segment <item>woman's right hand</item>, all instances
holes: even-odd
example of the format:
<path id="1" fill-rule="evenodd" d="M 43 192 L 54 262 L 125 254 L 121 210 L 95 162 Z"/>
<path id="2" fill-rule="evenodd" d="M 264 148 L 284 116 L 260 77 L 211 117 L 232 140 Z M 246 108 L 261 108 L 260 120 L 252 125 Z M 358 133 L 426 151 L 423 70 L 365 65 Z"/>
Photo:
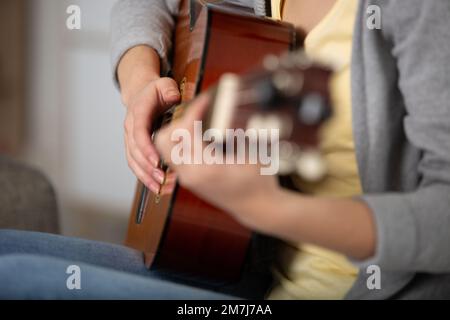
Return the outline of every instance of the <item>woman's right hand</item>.
<path id="1" fill-rule="evenodd" d="M 151 139 L 152 125 L 156 117 L 180 100 L 180 94 L 176 82 L 170 78 L 159 78 L 150 82 L 146 85 L 131 98 L 127 109 L 126 118 L 124 123 L 125 133 L 125 141 L 126 153 L 128 164 L 139 180 L 150 189 L 153 193 L 168 193 L 172 192 L 175 185 L 175 178 L 173 173 L 166 175 L 158 166 L 160 157 Z M 161 185 L 164 186 L 160 191 Z"/>
<path id="2" fill-rule="evenodd" d="M 153 192 L 165 194 L 173 191 L 176 179 L 173 173 L 165 174 L 158 166 L 160 157 L 152 141 L 152 124 L 157 117 L 180 100 L 180 94 L 177 84 L 172 78 L 160 78 L 160 59 L 155 50 L 146 46 L 138 46 L 131 49 L 122 57 L 117 70 L 118 79 L 120 84 L 123 104 L 127 107 L 126 117 L 124 122 L 126 155 L 129 166 L 139 180 Z"/>

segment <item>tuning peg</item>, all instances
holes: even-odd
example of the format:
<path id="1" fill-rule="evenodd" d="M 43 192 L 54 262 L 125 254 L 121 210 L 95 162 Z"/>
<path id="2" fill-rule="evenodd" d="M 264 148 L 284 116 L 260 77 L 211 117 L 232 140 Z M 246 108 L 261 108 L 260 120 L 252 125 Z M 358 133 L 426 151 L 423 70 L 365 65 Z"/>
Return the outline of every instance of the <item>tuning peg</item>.
<path id="1" fill-rule="evenodd" d="M 261 114 L 256 114 L 249 118 L 247 125 L 247 129 L 251 129 L 262 130 L 262 129 L 269 130 L 279 130 L 280 138 L 286 138 L 290 137 L 293 129 L 293 124 L 292 119 L 286 116 L 281 115 L 277 114 L 269 114 L 265 115 Z"/>
<path id="2" fill-rule="evenodd" d="M 259 130 L 263 128 L 265 124 L 265 120 L 263 115 L 259 114 L 254 114 L 256 115 L 251 116 L 248 121 L 247 124 L 247 129 L 252 129 Z"/>
<path id="3" fill-rule="evenodd" d="M 280 60 L 276 55 L 270 54 L 264 58 L 263 63 L 264 68 L 269 71 L 275 71 L 279 68 L 280 62 Z"/>
<path id="4" fill-rule="evenodd" d="M 279 92 L 288 97 L 292 97 L 298 95 L 303 89 L 304 82 L 304 78 L 302 74 L 296 73 L 292 73 L 285 70 L 280 70 L 275 72 L 272 78 L 273 85 Z"/>
<path id="5" fill-rule="evenodd" d="M 279 175 L 287 175 L 291 174 L 296 171 L 296 160 L 300 152 L 300 148 L 297 145 L 287 141 L 280 141 L 279 146 Z"/>
<path id="6" fill-rule="evenodd" d="M 320 94 L 316 93 L 312 93 L 303 97 L 298 113 L 299 120 L 308 125 L 315 125 L 319 124 L 328 117 L 330 112 L 329 107 L 325 99 Z"/>
<path id="7" fill-rule="evenodd" d="M 304 50 L 298 50 L 294 52 L 287 52 L 281 55 L 278 62 L 278 66 L 280 66 L 283 68 L 290 69 L 295 68 L 306 69 L 312 66 L 313 62 L 307 55 Z"/>
<path id="8" fill-rule="evenodd" d="M 272 82 L 271 78 L 266 79 L 266 78 L 256 82 L 254 89 L 257 94 L 259 102 L 259 107 L 263 110 L 269 110 L 273 108 L 276 103 L 278 99 L 278 93 Z"/>
<path id="9" fill-rule="evenodd" d="M 326 165 L 324 160 L 320 153 L 316 150 L 305 150 L 307 151 L 302 151 L 297 155 L 297 159 L 295 164 L 297 173 L 300 177 L 310 182 L 316 182 L 322 180 L 326 173 Z"/>
<path id="10" fill-rule="evenodd" d="M 296 52 L 291 55 L 294 62 L 295 66 L 302 69 L 306 69 L 312 66 L 313 62 L 307 55 L 304 50 L 297 50 Z"/>

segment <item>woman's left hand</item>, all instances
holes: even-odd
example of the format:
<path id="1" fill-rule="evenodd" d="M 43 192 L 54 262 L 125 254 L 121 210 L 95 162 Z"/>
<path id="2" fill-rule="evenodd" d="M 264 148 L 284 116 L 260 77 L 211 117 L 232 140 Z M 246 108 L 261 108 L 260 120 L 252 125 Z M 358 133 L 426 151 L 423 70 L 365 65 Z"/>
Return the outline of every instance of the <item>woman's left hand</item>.
<path id="1" fill-rule="evenodd" d="M 246 226 L 252 229 L 261 229 L 270 219 L 267 215 L 271 213 L 270 207 L 274 201 L 274 197 L 279 193 L 280 189 L 276 176 L 260 175 L 260 165 L 256 164 L 196 164 L 190 163 L 174 164 L 172 160 L 172 149 L 181 141 L 174 141 L 173 134 L 176 130 L 181 129 L 189 133 L 191 146 L 200 146 L 205 147 L 203 141 L 193 141 L 202 138 L 194 135 L 194 121 L 201 121 L 204 112 L 208 106 L 210 98 L 205 94 L 193 101 L 181 119 L 176 120 L 159 131 L 156 136 L 156 146 L 165 161 L 176 174 L 180 185 L 188 189 L 203 199 L 229 213 Z"/>
<path id="2" fill-rule="evenodd" d="M 163 157 L 178 176 L 180 184 L 207 201 L 229 213 L 244 225 L 255 231 L 276 237 L 287 242 L 298 243 L 310 243 L 337 251 L 356 259 L 366 259 L 374 255 L 375 250 L 376 228 L 371 210 L 364 202 L 352 199 L 346 199 L 305 196 L 299 193 L 284 190 L 279 186 L 276 176 L 260 175 L 260 165 L 242 164 L 218 165 L 172 164 L 171 159 L 172 148 L 178 143 L 171 138 L 176 129 L 182 129 L 189 133 L 192 139 L 194 135 L 194 121 L 200 120 L 208 105 L 208 96 L 201 96 L 192 103 L 183 118 L 172 123 L 157 134 L 156 145 Z M 197 141 L 201 147 L 203 141 Z M 191 139 L 191 146 L 196 142 Z"/>

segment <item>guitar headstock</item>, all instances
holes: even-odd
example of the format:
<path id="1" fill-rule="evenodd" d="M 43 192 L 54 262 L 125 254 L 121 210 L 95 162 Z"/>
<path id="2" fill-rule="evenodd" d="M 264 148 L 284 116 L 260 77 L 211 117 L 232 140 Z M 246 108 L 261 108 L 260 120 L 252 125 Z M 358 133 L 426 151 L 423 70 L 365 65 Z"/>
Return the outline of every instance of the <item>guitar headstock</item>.
<path id="1" fill-rule="evenodd" d="M 216 89 L 214 99 L 207 118 L 207 127 L 218 129 L 223 132 L 227 129 L 279 129 L 279 153 L 280 159 L 279 174 L 284 175 L 295 173 L 309 181 L 315 181 L 321 179 L 326 171 L 326 167 L 318 149 L 320 126 L 331 116 L 331 109 L 329 93 L 329 84 L 332 71 L 328 68 L 314 63 L 301 52 L 296 52 L 279 57 L 269 56 L 265 59 L 263 68 L 258 71 L 242 76 L 227 74 L 221 78 Z"/>

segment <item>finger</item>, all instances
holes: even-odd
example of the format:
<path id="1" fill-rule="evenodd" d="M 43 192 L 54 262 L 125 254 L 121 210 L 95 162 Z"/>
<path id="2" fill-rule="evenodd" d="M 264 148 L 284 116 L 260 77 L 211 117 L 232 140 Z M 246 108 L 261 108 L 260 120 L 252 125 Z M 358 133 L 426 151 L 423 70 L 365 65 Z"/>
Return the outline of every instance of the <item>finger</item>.
<path id="1" fill-rule="evenodd" d="M 170 170 L 167 170 L 165 176 L 165 184 L 174 183 L 176 183 L 177 179 L 177 177 L 176 173 Z"/>
<path id="2" fill-rule="evenodd" d="M 171 151 L 174 144 L 170 137 L 171 135 L 172 129 L 175 125 L 171 124 L 167 126 L 159 130 L 159 131 L 155 133 L 154 138 L 155 147 L 161 155 L 164 161 L 167 165 L 173 169 L 171 161 Z"/>
<path id="3" fill-rule="evenodd" d="M 171 183 L 169 184 L 165 184 L 162 186 L 160 191 L 161 195 L 165 195 L 172 194 L 176 186 L 176 183 Z"/>
<path id="4" fill-rule="evenodd" d="M 165 174 L 162 170 L 158 168 L 154 168 L 151 173 L 153 179 L 161 185 L 165 182 Z"/>
<path id="5" fill-rule="evenodd" d="M 148 174 L 151 174 L 155 168 L 157 168 L 158 163 L 159 162 L 150 160 L 144 157 L 142 153 L 137 146 L 135 141 L 133 138 L 129 138 L 129 150 L 132 157 L 138 164 L 141 168 L 143 170 Z"/>
<path id="6" fill-rule="evenodd" d="M 131 159 L 129 163 L 129 164 L 136 176 L 138 180 L 144 184 L 150 191 L 156 194 L 159 193 L 159 192 L 161 188 L 159 184 L 153 180 L 151 176 L 147 175 L 143 170 L 141 170 L 139 166 Z"/>
<path id="7" fill-rule="evenodd" d="M 127 152 L 129 152 L 130 156 L 136 161 L 143 171 L 147 172 L 151 172 L 157 166 L 159 161 L 159 157 L 156 152 L 156 149 L 154 152 L 153 160 L 146 159 L 144 155 L 139 150 L 136 144 L 132 134 L 129 133 L 134 129 L 133 122 L 133 117 L 127 117 L 125 124 L 125 143 L 127 148 Z"/>
<path id="8" fill-rule="evenodd" d="M 127 139 L 125 139 L 126 154 L 129 167 L 134 173 L 139 181 L 140 181 L 148 188 L 154 193 L 158 193 L 160 189 L 160 185 L 148 174 L 144 171 L 134 159 L 131 154 L 129 148 L 127 141 Z"/>
<path id="9" fill-rule="evenodd" d="M 202 94 L 191 103 L 189 105 L 184 115 L 183 116 L 182 121 L 183 123 L 188 125 L 192 125 L 193 122 L 196 121 L 202 120 L 205 113 L 209 105 L 210 101 L 210 95 L 207 93 L 203 93 L 205 94 Z"/>
<path id="10" fill-rule="evenodd" d="M 176 174 L 169 169 L 165 171 L 165 175 L 164 182 L 161 186 L 160 193 L 163 195 L 172 194 L 176 186 L 177 181 L 177 177 Z"/>
<path id="11" fill-rule="evenodd" d="M 150 172 L 158 165 L 159 157 L 153 145 L 149 146 L 143 150 L 139 146 L 134 138 L 134 134 L 129 134 L 129 131 L 133 132 L 135 130 L 134 123 L 134 117 L 128 117 L 126 121 L 127 121 L 127 125 L 128 129 L 125 133 L 128 146 L 131 155 L 134 159 L 141 167 L 141 168 L 147 172 Z M 144 152 L 147 150 L 149 150 L 149 156 L 145 156 Z"/>
<path id="12" fill-rule="evenodd" d="M 151 121 L 154 111 L 148 110 L 134 113 L 132 117 L 130 117 L 131 127 L 131 134 L 129 135 L 133 140 L 133 148 L 135 145 L 136 148 L 145 160 L 150 162 L 153 167 L 157 167 L 159 160 L 159 156 L 157 151 L 152 142 L 150 133 L 151 127 Z"/>
<path id="13" fill-rule="evenodd" d="M 132 134 L 138 148 L 145 158 L 152 162 L 153 166 L 157 166 L 159 159 L 158 154 L 151 140 L 151 126 L 156 112 L 160 112 L 180 100 L 180 94 L 176 82 L 170 78 L 162 78 L 154 82 L 154 86 L 149 86 L 147 91 L 134 107 L 132 116 L 133 126 Z"/>
<path id="14" fill-rule="evenodd" d="M 208 94 L 203 94 L 192 103 L 188 108 L 184 116 L 180 119 L 173 122 L 169 125 L 161 129 L 157 132 L 155 134 L 154 140 L 156 148 L 163 158 L 166 163 L 176 172 L 177 168 L 174 167 L 171 161 L 171 151 L 175 143 L 178 142 L 172 140 L 172 133 L 179 129 L 185 129 L 190 132 L 192 138 L 193 125 L 194 121 L 201 119 L 207 108 L 209 104 L 210 99 Z"/>
<path id="15" fill-rule="evenodd" d="M 197 134 L 195 134 L 195 122 L 198 122 L 202 120 L 207 109 L 209 105 L 210 99 L 209 94 L 202 94 L 191 103 L 188 107 L 180 122 L 174 124 L 174 128 L 172 130 L 173 133 L 175 129 L 187 130 L 191 139 L 190 144 L 192 146 L 204 146 L 202 138 Z M 195 151 L 192 147 L 190 151 L 192 160 L 195 156 Z"/>
<path id="16" fill-rule="evenodd" d="M 177 83 L 171 78 L 166 77 L 159 79 L 156 83 L 156 89 L 158 94 L 160 105 L 165 106 L 171 106 L 176 103 L 180 101 L 181 95 Z"/>

